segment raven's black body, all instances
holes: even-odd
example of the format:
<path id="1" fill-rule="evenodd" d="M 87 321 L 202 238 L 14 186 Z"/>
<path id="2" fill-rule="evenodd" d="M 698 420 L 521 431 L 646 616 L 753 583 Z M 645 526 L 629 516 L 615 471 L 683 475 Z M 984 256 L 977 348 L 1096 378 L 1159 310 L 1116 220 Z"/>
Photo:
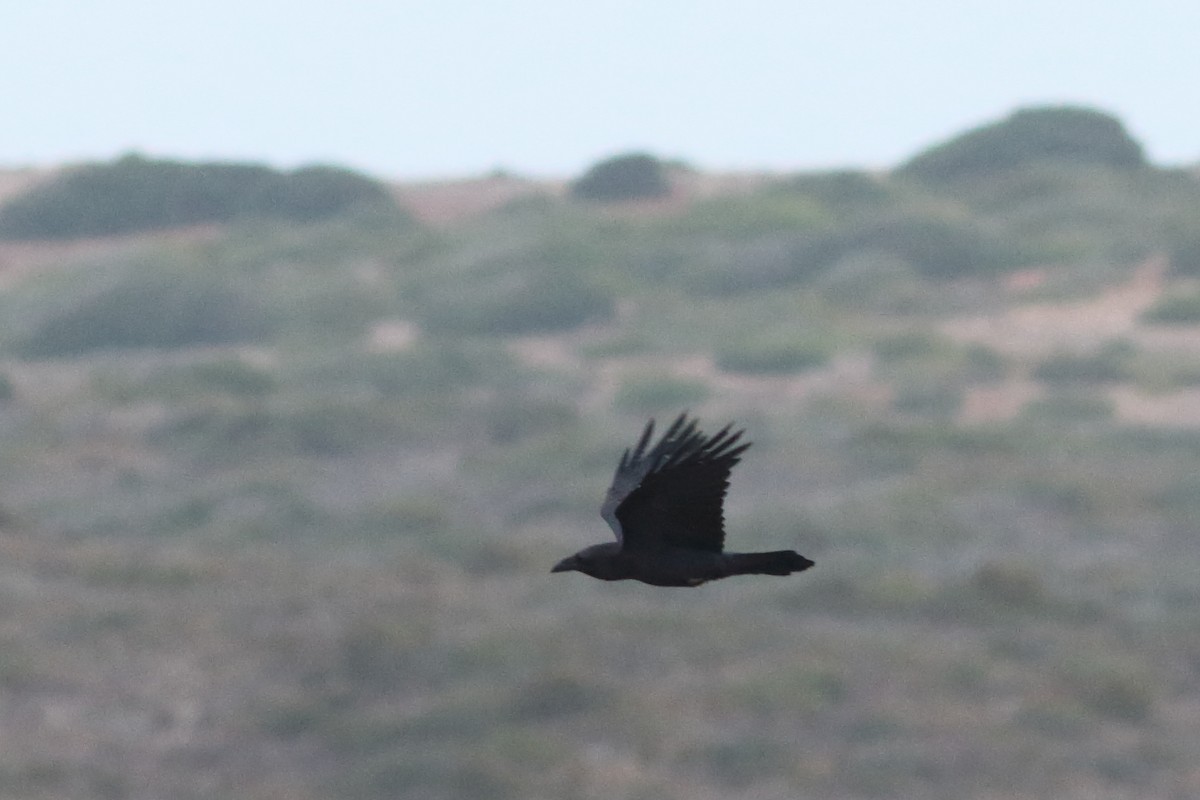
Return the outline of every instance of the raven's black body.
<path id="1" fill-rule="evenodd" d="M 750 443 L 738 443 L 744 431 L 732 432 L 730 424 L 711 437 L 706 437 L 685 414 L 679 416 L 655 445 L 647 450 L 655 426 L 651 419 L 635 447 L 623 454 L 601 512 L 615 533 L 617 541 L 593 545 L 558 563 L 552 571 L 579 571 L 604 581 L 631 579 L 658 586 L 696 586 L 712 580 L 743 574 L 786 575 L 812 567 L 813 562 L 793 551 L 754 553 L 724 553 L 723 503 L 731 470 Z"/>

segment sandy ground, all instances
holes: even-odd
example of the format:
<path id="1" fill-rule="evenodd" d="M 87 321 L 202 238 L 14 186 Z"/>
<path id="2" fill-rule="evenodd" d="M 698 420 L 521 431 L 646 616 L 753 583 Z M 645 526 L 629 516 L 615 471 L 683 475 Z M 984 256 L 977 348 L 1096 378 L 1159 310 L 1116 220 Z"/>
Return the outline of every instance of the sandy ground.
<path id="1" fill-rule="evenodd" d="M 1140 331 L 1139 316 L 1161 296 L 1167 264 L 1164 259 L 1155 256 L 1138 266 L 1130 282 L 1105 291 L 1091 299 L 1064 303 L 1034 303 L 1012 306 L 997 314 L 967 317 L 948 321 L 941 326 L 942 332 L 954 339 L 984 344 L 1007 355 L 1025 358 L 1042 356 L 1059 351 L 1082 352 L 1114 338 L 1132 337 Z"/>
<path id="2" fill-rule="evenodd" d="M 30 169 L 0 169 L 0 204 L 42 181 L 47 179 L 55 174 L 57 170 L 28 168 Z"/>
<path id="3" fill-rule="evenodd" d="M 1147 351 L 1193 352 L 1200 360 L 1200 326 L 1153 326 L 1140 322 L 1140 316 L 1158 300 L 1164 289 L 1164 279 L 1169 266 L 1163 257 L 1152 257 L 1137 267 L 1130 281 L 1087 300 L 1064 303 L 1035 303 L 1014 306 L 994 315 L 967 317 L 950 321 L 941 326 L 942 332 L 961 341 L 977 342 L 995 349 L 1018 362 L 1028 364 L 1056 352 L 1086 352 L 1115 339 L 1127 339 Z M 1200 427 L 1200 389 L 1185 388 L 1162 392 L 1151 392 L 1128 385 L 1095 388 L 1109 399 L 1119 420 L 1138 425 Z M 1040 386 L 1023 374 L 1000 384 L 973 388 L 965 398 L 961 421 L 971 423 L 1010 418 L 1042 393 Z"/>
<path id="4" fill-rule="evenodd" d="M 495 175 L 472 179 L 393 185 L 393 193 L 397 203 L 422 223 L 435 226 L 444 226 L 488 212 L 521 198 L 543 194 L 558 195 L 564 190 L 561 184 L 531 181 L 503 175 Z"/>
<path id="5" fill-rule="evenodd" d="M 566 196 L 569 190 L 569 180 L 531 180 L 503 174 L 497 174 L 478 178 L 418 183 L 393 184 L 393 193 L 398 203 L 420 221 L 429 225 L 444 226 L 467 220 L 522 198 L 541 195 L 559 198 Z M 671 173 L 672 192 L 666 197 L 597 206 L 597 210 L 617 216 L 653 216 L 678 213 L 696 200 L 716 196 L 746 193 L 776 178 L 764 173 L 737 173 L 712 175 L 681 170 Z"/>
<path id="6" fill-rule="evenodd" d="M 32 270 L 85 260 L 101 260 L 153 246 L 180 244 L 210 240 L 220 235 L 222 229 L 215 225 L 200 225 L 168 230 L 119 236 L 95 237 L 58 241 L 0 241 L 0 289 Z"/>

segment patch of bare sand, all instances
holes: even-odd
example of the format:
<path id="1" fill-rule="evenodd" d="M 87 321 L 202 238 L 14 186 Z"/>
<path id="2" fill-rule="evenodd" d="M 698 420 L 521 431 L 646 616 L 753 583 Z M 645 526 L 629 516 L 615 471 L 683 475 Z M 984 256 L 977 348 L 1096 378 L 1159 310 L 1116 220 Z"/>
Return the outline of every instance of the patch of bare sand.
<path id="1" fill-rule="evenodd" d="M 577 369 L 582 367 L 581 361 L 569 343 L 561 338 L 553 337 L 522 337 L 510 343 L 509 350 L 525 365 L 540 368 L 565 369 Z"/>
<path id="2" fill-rule="evenodd" d="M 958 414 L 958 423 L 966 425 L 973 425 L 1010 420 L 1018 415 L 1028 403 L 1041 394 L 1041 387 L 1033 380 L 1016 378 L 1004 382 L 970 387 L 964 394 L 962 405 Z"/>
<path id="3" fill-rule="evenodd" d="M 1060 303 L 1037 303 L 1015 306 L 995 314 L 953 319 L 940 326 L 943 333 L 959 340 L 980 343 L 1010 355 L 1025 357 L 1043 355 L 1062 350 L 1084 351 L 1112 338 L 1133 335 L 1139 327 L 1138 317 L 1157 300 L 1162 292 L 1166 261 L 1163 257 L 1152 257 L 1139 266 L 1128 283 L 1112 288 L 1089 300 Z"/>
<path id="4" fill-rule="evenodd" d="M 435 226 L 446 226 L 481 215 L 523 197 L 539 195 L 561 198 L 567 194 L 569 182 L 565 180 L 535 181 L 508 175 L 498 174 L 478 178 L 399 184 L 393 185 L 393 194 L 398 204 L 423 223 Z M 670 174 L 671 191 L 663 197 L 598 204 L 593 207 L 599 213 L 620 218 L 632 218 L 669 216 L 684 211 L 697 199 L 728 195 L 746 194 L 778 178 L 767 173 L 734 173 L 710 174 L 685 170 L 672 170 Z"/>
<path id="5" fill-rule="evenodd" d="M 63 240 L 30 240 L 0 241 L 0 288 L 34 270 L 83 260 L 117 257 L 149 247 L 184 244 L 214 240 L 222 229 L 217 225 L 197 225 L 167 230 L 121 235 Z"/>
<path id="6" fill-rule="evenodd" d="M 958 340 L 981 343 L 1028 362 L 1058 351 L 1086 352 L 1113 338 L 1126 337 L 1153 351 L 1200 351 L 1200 326 L 1147 326 L 1139 317 L 1161 297 L 1168 263 L 1161 257 L 1152 257 L 1139 266 L 1130 281 L 1107 291 L 1090 300 L 1067 303 L 1041 303 L 1015 307 L 994 315 L 950 320 L 940 330 Z M 1200 389 L 1191 388 L 1159 393 L 1148 393 L 1128 384 L 1107 389 L 1117 420 L 1140 425 L 1200 427 Z M 1019 377 L 991 386 L 974 387 L 967 392 L 959 419 L 965 424 L 1010 419 L 1041 392 L 1039 385 L 1026 377 Z"/>
<path id="7" fill-rule="evenodd" d="M 371 330 L 368 336 L 367 349 L 372 352 L 396 352 L 408 349 L 416 342 L 419 336 L 419 329 L 415 323 L 399 319 L 392 319 L 377 323 Z"/>
<path id="8" fill-rule="evenodd" d="M 26 168 L 22 169 L 0 169 L 0 204 L 5 201 L 32 188 L 37 184 L 49 179 L 58 173 L 59 169 L 47 168 Z"/>
<path id="9" fill-rule="evenodd" d="M 544 194 L 554 196 L 562 193 L 562 184 L 553 182 L 537 182 L 502 175 L 470 179 L 395 185 L 393 192 L 396 202 L 422 223 L 437 226 L 446 225 L 483 214 L 523 197 Z"/>
<path id="10" fill-rule="evenodd" d="M 1118 386 L 1109 391 L 1109 397 L 1113 402 L 1116 417 L 1126 422 L 1155 427 L 1200 427 L 1200 388 L 1191 388 L 1162 393 L 1145 393 L 1131 386 Z"/>

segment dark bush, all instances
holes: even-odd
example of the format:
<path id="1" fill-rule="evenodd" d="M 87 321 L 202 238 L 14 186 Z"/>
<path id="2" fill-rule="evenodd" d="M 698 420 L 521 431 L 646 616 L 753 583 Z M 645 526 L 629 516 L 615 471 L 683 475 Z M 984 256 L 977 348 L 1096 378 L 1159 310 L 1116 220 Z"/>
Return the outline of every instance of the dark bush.
<path id="1" fill-rule="evenodd" d="M 1141 314 L 1141 321 L 1149 323 L 1175 325 L 1192 325 L 1200 323 L 1200 291 L 1191 290 L 1167 294 L 1163 296 L 1151 307 Z"/>
<path id="2" fill-rule="evenodd" d="M 123 233 L 203 223 L 224 222 L 242 218 L 271 218 L 306 221 L 327 217 L 354 206 L 390 203 L 389 195 L 382 185 L 355 173 L 333 167 L 308 167 L 286 174 L 261 165 L 228 163 L 186 163 L 128 155 L 112 163 L 87 165 L 64 172 L 61 176 L 13 199 L 0 209 L 0 235 L 9 238 L 62 238 Z"/>
<path id="3" fill-rule="evenodd" d="M 849 170 L 839 170 L 829 172 L 815 173 L 798 176 L 783 185 L 782 189 L 799 192 L 815 199 L 832 210 L 841 213 L 876 210 L 891 203 L 896 199 L 893 191 L 882 178 L 864 172 Z"/>
<path id="4" fill-rule="evenodd" d="M 1168 253 L 1172 271 L 1178 275 L 1196 276 L 1200 275 L 1200 228 L 1173 236 L 1168 248 Z"/>
<path id="5" fill-rule="evenodd" d="M 844 262 L 868 260 L 892 273 L 891 281 L 898 290 L 911 285 L 914 277 L 946 278 L 993 273 L 1028 263 L 1030 256 L 1023 244 L 1012 240 L 974 218 L 913 210 L 889 210 L 821 226 L 809 221 L 805 227 L 771 234 L 763 233 L 731 243 L 726 239 L 704 240 L 703 236 L 694 238 L 704 246 L 684 275 L 690 285 L 709 294 L 723 294 L 795 284 L 824 277 L 832 267 Z M 710 227 L 723 225 L 723 218 L 716 219 Z"/>
<path id="6" fill-rule="evenodd" d="M 1045 601 L 1046 590 L 1041 575 L 1033 566 L 1024 562 L 998 561 L 986 561 L 975 572 L 972 583 L 976 591 L 985 599 L 1004 605 L 1022 607 L 1036 606 Z"/>
<path id="7" fill-rule="evenodd" d="M 1051 392 L 1030 402 L 1021 412 L 1022 419 L 1036 423 L 1048 423 L 1058 425 L 1073 423 L 1087 423 L 1111 419 L 1114 413 L 1114 404 L 1107 396 L 1088 389 L 1071 388 Z"/>
<path id="8" fill-rule="evenodd" d="M 613 157 L 597 163 L 571 186 L 571 194 L 578 199 L 598 201 L 619 201 L 660 197 L 670 193 L 670 186 L 659 160 L 647 154 L 635 153 Z"/>
<path id="9" fill-rule="evenodd" d="M 919 273 L 929 277 L 945 278 L 982 274 L 1019 266 L 1028 258 L 1020 246 L 1006 241 L 970 219 L 958 219 L 919 214 L 884 217 L 830 234 L 821 246 L 812 248 L 819 256 L 830 261 L 853 253 L 866 251 L 890 255 L 910 264 Z"/>
<path id="10" fill-rule="evenodd" d="M 748 374 L 793 374 L 822 366 L 828 361 L 832 347 L 829 343 L 809 337 L 775 334 L 766 334 L 735 339 L 718 346 L 713 356 L 717 367 L 724 371 Z"/>
<path id="11" fill-rule="evenodd" d="M 987 382 L 1001 380 L 1009 374 L 1009 364 L 1003 355 L 986 345 L 979 343 L 973 343 L 966 346 L 963 351 L 964 363 L 962 369 L 964 376 L 972 381 Z"/>
<path id="12" fill-rule="evenodd" d="M 236 357 L 227 357 L 217 360 L 184 365 L 172 364 L 153 373 L 141 382 L 142 387 L 150 389 L 161 396 L 180 398 L 210 395 L 224 395 L 229 397 L 252 398 L 264 397 L 277 390 L 279 382 L 272 371 Z"/>
<path id="13" fill-rule="evenodd" d="M 1049 383 L 1062 384 L 1112 383 L 1129 380 L 1132 376 L 1133 362 L 1136 357 L 1136 348 L 1128 341 L 1116 341 L 1094 353 L 1080 354 L 1061 352 L 1050 355 L 1034 368 L 1033 374 L 1036 379 Z"/>
<path id="14" fill-rule="evenodd" d="M 402 432 L 405 423 L 384 406 L 359 398 L 333 397 L 315 397 L 304 401 L 271 405 L 264 403 L 209 403 L 167 420 L 149 435 L 155 445 L 222 463 L 239 461 L 250 455 L 262 457 L 296 456 L 318 458 L 339 457 L 376 447 Z"/>
<path id="15" fill-rule="evenodd" d="M 588 281 L 576 271 L 552 264 L 495 263 L 485 266 L 480 273 L 429 291 L 417 311 L 422 327 L 431 331 L 486 335 L 526 334 L 569 329 L 590 321 L 609 318 L 614 311 L 615 303 L 610 293 Z"/>
<path id="16" fill-rule="evenodd" d="M 588 712 L 594 709 L 603 707 L 612 700 L 611 693 L 606 687 L 599 686 L 578 676 L 567 673 L 543 675 L 522 687 L 514 701 L 514 715 L 520 720 L 546 720 Z"/>
<path id="17" fill-rule="evenodd" d="M 736 789 L 744 789 L 767 777 L 773 777 L 786 771 L 789 758 L 786 747 L 767 736 L 755 735 L 696 745 L 680 755 L 684 768 L 690 773 L 702 768 L 722 785 Z"/>
<path id="18" fill-rule="evenodd" d="M 1161 685 L 1148 669 L 1137 663 L 1127 664 L 1115 661 L 1110 662 L 1088 663 L 1075 666 L 1069 686 L 1072 692 L 1090 710 L 1106 718 L 1129 723 L 1142 721 L 1152 716 L 1157 705 Z"/>
<path id="19" fill-rule="evenodd" d="M 700 293 L 717 296 L 774 288 L 802 283 L 824 272 L 830 260 L 831 247 L 838 247 L 830 238 L 822 234 L 810 235 L 802 233 L 794 235 L 767 235 L 735 244 L 715 239 L 707 241 L 698 238 L 695 243 L 698 251 L 694 262 L 681 270 L 685 286 Z"/>
<path id="20" fill-rule="evenodd" d="M 693 407 L 704 401 L 709 394 L 709 387 L 703 381 L 655 374 L 637 374 L 624 378 L 614 397 L 614 405 L 623 411 L 639 414 L 666 413 L 672 409 Z"/>
<path id="21" fill-rule="evenodd" d="M 879 339 L 872 346 L 873 353 L 881 364 L 890 364 L 932 357 L 951 352 L 954 345 L 948 339 L 928 329 L 913 329 Z"/>
<path id="22" fill-rule="evenodd" d="M 163 275 L 144 275 L 129 279 L 84 300 L 44 320 L 19 346 L 19 352 L 25 357 L 69 357 L 96 350 L 118 348 L 168 348 L 259 341 L 266 335 L 269 327 L 264 310 L 254 301 L 241 293 L 200 276 Z"/>
<path id="23" fill-rule="evenodd" d="M 1068 106 L 1020 109 L 1003 120 L 982 126 L 922 152 L 901 167 L 899 171 L 924 179 L 940 181 L 991 175 L 1032 163 L 1097 164 L 1123 168 L 1143 166 L 1146 162 L 1140 144 L 1130 137 L 1119 120 L 1110 115 L 1093 109 Z"/>
<path id="24" fill-rule="evenodd" d="M 261 207 L 252 211 L 262 215 L 303 222 L 326 218 L 353 207 L 361 205 L 384 205 L 390 202 L 386 189 L 376 182 L 349 170 L 327 166 L 307 166 L 285 174 L 274 173 L 269 192 L 262 199 Z"/>
<path id="25" fill-rule="evenodd" d="M 930 298 L 927 284 L 911 264 L 896 254 L 857 250 L 835 258 L 821 277 L 818 285 L 823 296 L 842 307 L 889 312 L 910 310 L 924 307 Z"/>
<path id="26" fill-rule="evenodd" d="M 946 420 L 952 419 L 960 411 L 963 401 L 963 389 L 951 382 L 945 381 L 911 380 L 899 382 L 893 389 L 892 407 L 897 412 L 908 415 Z"/>

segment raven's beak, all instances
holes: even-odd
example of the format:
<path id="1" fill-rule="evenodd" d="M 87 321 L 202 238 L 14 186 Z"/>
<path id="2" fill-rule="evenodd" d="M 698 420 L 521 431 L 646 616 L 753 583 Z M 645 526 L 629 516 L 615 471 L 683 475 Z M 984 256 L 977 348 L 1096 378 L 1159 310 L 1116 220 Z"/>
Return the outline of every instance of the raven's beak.
<path id="1" fill-rule="evenodd" d="M 577 567 L 577 561 L 575 557 L 571 556 L 559 562 L 552 568 L 551 572 L 554 573 L 570 571 L 574 571 Z"/>

